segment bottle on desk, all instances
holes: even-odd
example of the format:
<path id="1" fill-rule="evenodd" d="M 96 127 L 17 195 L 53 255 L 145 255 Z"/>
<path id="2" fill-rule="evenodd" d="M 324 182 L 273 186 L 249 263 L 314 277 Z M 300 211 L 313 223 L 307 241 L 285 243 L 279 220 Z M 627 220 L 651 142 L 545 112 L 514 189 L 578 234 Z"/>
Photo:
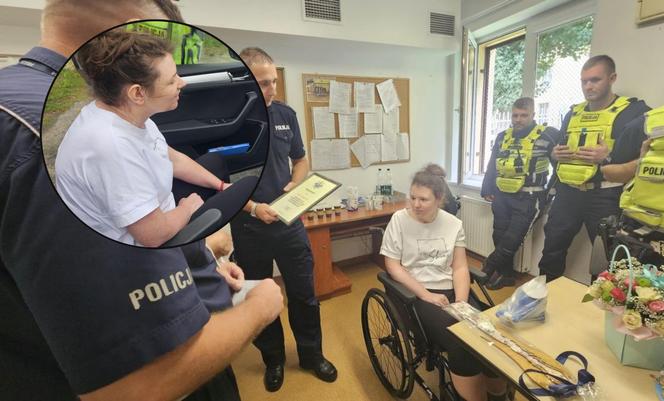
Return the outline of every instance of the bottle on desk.
<path id="1" fill-rule="evenodd" d="M 391 171 L 388 167 L 385 174 L 384 184 L 384 188 L 383 195 L 387 197 L 390 199 L 393 193 L 392 186 L 392 176 Z"/>
<path id="2" fill-rule="evenodd" d="M 376 188 L 374 194 L 382 194 L 384 182 L 384 174 L 381 168 L 378 168 L 377 175 L 376 184 Z"/>

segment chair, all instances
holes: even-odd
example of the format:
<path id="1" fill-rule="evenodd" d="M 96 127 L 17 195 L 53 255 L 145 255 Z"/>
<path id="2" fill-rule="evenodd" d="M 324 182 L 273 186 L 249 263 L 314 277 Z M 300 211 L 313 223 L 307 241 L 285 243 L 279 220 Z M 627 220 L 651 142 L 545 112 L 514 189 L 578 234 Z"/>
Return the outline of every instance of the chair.
<path id="1" fill-rule="evenodd" d="M 409 397 L 412 393 L 415 381 L 421 386 L 431 400 L 444 400 L 455 401 L 460 400 L 451 382 L 449 367 L 444 353 L 429 341 L 415 309 L 416 295 L 401 284 L 391 279 L 387 272 L 380 272 L 377 277 L 386 290 L 373 288 L 368 291 L 363 301 L 361 312 L 363 335 L 368 354 L 375 372 L 383 385 L 391 395 L 404 399 Z M 471 288 L 470 297 L 486 308 L 494 305 L 484 286 L 488 278 L 482 271 L 470 267 L 471 281 L 477 283 L 486 300 L 481 300 Z M 428 372 L 436 368 L 439 372 L 439 397 L 435 394 L 415 370 L 423 364 Z"/>

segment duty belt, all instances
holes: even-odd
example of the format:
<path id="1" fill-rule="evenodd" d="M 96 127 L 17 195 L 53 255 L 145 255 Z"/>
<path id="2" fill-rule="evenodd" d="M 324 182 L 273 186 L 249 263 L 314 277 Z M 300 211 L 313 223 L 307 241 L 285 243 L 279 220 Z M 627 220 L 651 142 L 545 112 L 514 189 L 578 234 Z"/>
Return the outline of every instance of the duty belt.
<path id="1" fill-rule="evenodd" d="M 625 185 L 622 183 L 613 182 L 607 181 L 603 181 L 601 182 L 588 182 L 580 185 L 576 185 L 566 184 L 571 187 L 577 189 L 581 191 L 585 191 L 597 189 L 604 189 L 618 187 Z"/>
<path id="2" fill-rule="evenodd" d="M 520 192 L 524 192 L 531 193 L 544 191 L 544 187 L 542 186 L 533 186 L 527 187 L 523 186 L 519 191 Z"/>

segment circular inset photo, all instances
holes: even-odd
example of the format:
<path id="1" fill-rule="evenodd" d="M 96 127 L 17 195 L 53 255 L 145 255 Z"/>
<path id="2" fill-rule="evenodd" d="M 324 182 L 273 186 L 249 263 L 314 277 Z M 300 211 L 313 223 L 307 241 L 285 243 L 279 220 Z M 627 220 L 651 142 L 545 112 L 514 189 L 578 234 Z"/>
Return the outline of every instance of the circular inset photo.
<path id="1" fill-rule="evenodd" d="M 155 248 L 177 246 L 201 239 L 219 230 L 245 206 L 256 186 L 267 157 L 269 147 L 268 114 L 259 86 L 248 69 L 235 52 L 222 41 L 204 30 L 182 23 L 160 20 L 141 20 L 122 25 L 101 33 L 79 48 L 60 71 L 49 91 L 42 118 L 42 144 L 44 159 L 55 189 L 69 209 L 87 226 L 110 239 L 130 245 Z"/>

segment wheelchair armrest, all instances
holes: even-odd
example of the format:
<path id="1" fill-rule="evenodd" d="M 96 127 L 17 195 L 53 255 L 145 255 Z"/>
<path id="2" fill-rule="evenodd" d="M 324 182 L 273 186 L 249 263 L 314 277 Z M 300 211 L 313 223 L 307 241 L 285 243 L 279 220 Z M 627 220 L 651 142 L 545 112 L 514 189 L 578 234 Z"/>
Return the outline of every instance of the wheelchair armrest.
<path id="1" fill-rule="evenodd" d="M 403 285 L 392 279 L 387 272 L 378 272 L 378 280 L 385 286 L 386 290 L 397 295 L 404 303 L 409 304 L 414 303 L 417 298 L 415 294 Z"/>
<path id="2" fill-rule="evenodd" d="M 221 221 L 222 213 L 217 209 L 211 208 L 200 215 L 190 222 L 172 238 L 161 246 L 166 247 L 183 245 L 202 238 L 206 231 L 208 230 L 216 224 Z"/>
<path id="3" fill-rule="evenodd" d="M 475 281 L 476 282 L 480 285 L 485 285 L 488 280 L 486 273 L 474 267 L 469 267 L 470 277 L 471 275 L 471 281 Z"/>

